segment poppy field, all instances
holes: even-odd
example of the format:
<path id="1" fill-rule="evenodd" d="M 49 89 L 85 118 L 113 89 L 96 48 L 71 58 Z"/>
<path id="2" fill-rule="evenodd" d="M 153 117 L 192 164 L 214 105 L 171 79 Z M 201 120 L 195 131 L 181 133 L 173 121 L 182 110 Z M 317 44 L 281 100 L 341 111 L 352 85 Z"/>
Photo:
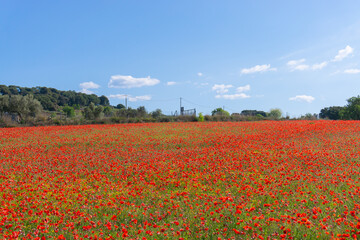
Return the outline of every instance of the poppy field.
<path id="1" fill-rule="evenodd" d="M 355 239 L 360 237 L 360 121 L 263 121 L 257 122 L 166 123 L 13 128 L 0 130 L 0 238 L 7 239 L 315 239 Z"/>

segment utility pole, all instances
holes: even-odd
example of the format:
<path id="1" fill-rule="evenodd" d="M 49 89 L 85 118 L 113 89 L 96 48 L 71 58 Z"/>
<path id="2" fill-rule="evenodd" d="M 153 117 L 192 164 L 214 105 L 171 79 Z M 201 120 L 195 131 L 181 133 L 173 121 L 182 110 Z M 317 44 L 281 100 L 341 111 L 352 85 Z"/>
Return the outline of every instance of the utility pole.
<path id="1" fill-rule="evenodd" d="M 183 115 L 184 114 L 184 110 L 182 106 L 182 97 L 180 97 L 180 115 Z"/>
<path id="2" fill-rule="evenodd" d="M 127 110 L 127 95 L 125 95 L 125 106 Z"/>

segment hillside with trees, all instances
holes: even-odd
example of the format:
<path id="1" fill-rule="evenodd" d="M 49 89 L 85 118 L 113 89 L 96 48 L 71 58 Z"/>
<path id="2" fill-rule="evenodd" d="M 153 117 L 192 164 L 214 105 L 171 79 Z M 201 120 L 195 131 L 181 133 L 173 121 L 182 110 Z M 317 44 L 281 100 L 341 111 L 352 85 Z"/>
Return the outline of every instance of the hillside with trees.
<path id="1" fill-rule="evenodd" d="M 197 121 L 196 116 L 165 116 L 160 108 L 152 112 L 148 112 L 143 105 L 135 109 L 130 107 L 126 108 L 122 103 L 115 106 L 111 106 L 106 96 L 98 96 L 94 94 L 88 94 L 72 91 L 62 91 L 54 88 L 40 87 L 34 87 L 30 88 L 11 85 L 10 86 L 0 85 L 0 127 L 7 127 L 24 125 L 28 126 L 39 125 L 57 125 L 80 124 L 105 123 L 120 123 L 143 122 L 159 122 L 182 121 Z"/>
<path id="2" fill-rule="evenodd" d="M 12 96 L 23 96 L 32 95 L 35 99 L 39 101 L 43 109 L 49 111 L 55 111 L 64 106 L 71 106 L 76 108 L 89 106 L 92 103 L 96 105 L 109 106 L 110 104 L 108 98 L 105 96 L 98 96 L 94 94 L 88 94 L 72 91 L 64 91 L 58 90 L 54 88 L 40 87 L 31 87 L 33 88 L 25 87 L 21 87 L 12 85 L 8 86 L 4 85 L 0 85 L 0 95 L 5 96 L 5 95 Z"/>

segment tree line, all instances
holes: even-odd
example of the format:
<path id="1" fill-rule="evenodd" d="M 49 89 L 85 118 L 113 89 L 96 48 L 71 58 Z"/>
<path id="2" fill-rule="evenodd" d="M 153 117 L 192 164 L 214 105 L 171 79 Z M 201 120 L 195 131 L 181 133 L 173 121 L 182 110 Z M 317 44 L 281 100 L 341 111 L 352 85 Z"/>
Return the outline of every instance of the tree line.
<path id="1" fill-rule="evenodd" d="M 321 109 L 319 116 L 320 118 L 334 120 L 360 120 L 360 97 L 359 95 L 356 97 L 352 97 L 348 99 L 347 100 L 347 105 L 343 106 L 332 106 Z"/>
<path id="2" fill-rule="evenodd" d="M 234 119 L 244 118 L 250 120 L 260 120 L 267 119 L 276 120 L 281 119 L 282 115 L 282 111 L 280 109 L 276 108 L 272 109 L 271 108 L 269 112 L 254 110 L 244 110 L 240 112 L 242 113 L 232 113 L 230 116 L 230 113 L 221 108 L 217 108 L 212 111 L 212 116 L 224 116 L 231 117 Z"/>
<path id="3" fill-rule="evenodd" d="M 34 87 L 30 88 L 24 87 L 0 85 L 0 126 L 15 126 L 19 124 L 36 125 L 52 125 L 99 123 L 152 122 L 189 121 L 245 121 L 268 120 L 291 119 L 287 116 L 284 118 L 280 109 L 276 108 L 272 109 L 268 112 L 255 110 L 244 110 L 239 113 L 230 113 L 221 108 L 217 108 L 212 111 L 210 115 L 204 115 L 200 113 L 199 116 L 165 116 L 159 108 L 149 113 L 143 105 L 135 109 L 126 107 L 122 104 L 111 106 L 107 97 L 93 94 L 86 94 L 73 91 L 61 91 L 53 88 L 41 87 Z M 346 107 L 332 106 L 321 109 L 320 115 L 308 113 L 298 119 L 305 119 L 314 120 L 319 118 L 335 120 L 341 119 L 360 120 L 360 96 L 348 98 Z"/>
<path id="4" fill-rule="evenodd" d="M 73 91 L 62 91 L 54 88 L 40 87 L 25 87 L 0 85 L 0 127 L 9 126 L 18 126 L 19 124 L 32 125 L 53 125 L 76 124 L 99 123 L 112 123 L 135 122 L 143 121 L 147 122 L 164 121 L 173 121 L 165 116 L 159 108 L 149 113 L 143 105 L 135 109 L 119 104 L 115 106 L 111 106 L 106 96 L 98 96 L 94 94 L 86 94 Z"/>
<path id="5" fill-rule="evenodd" d="M 12 85 L 8 86 L 4 85 L 0 85 L 0 96 L 23 96 L 32 95 L 34 99 L 40 102 L 43 109 L 49 111 L 56 111 L 62 107 L 67 106 L 72 106 L 77 108 L 82 107 L 88 106 L 92 103 L 96 105 L 101 105 L 106 106 L 110 105 L 108 98 L 105 96 L 98 96 L 94 94 L 88 94 L 72 91 L 64 91 L 58 90 L 54 88 L 40 87 L 21 87 Z"/>

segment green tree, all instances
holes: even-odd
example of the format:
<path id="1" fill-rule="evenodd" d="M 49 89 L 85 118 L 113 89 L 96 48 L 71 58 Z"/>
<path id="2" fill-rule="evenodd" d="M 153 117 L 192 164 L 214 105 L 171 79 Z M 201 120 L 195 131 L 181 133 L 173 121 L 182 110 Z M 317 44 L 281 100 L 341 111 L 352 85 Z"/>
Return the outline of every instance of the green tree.
<path id="1" fill-rule="evenodd" d="M 199 113 L 198 120 L 200 122 L 204 122 L 204 117 L 202 113 Z"/>
<path id="2" fill-rule="evenodd" d="M 137 116 L 141 118 L 144 118 L 147 114 L 147 112 L 144 106 L 141 106 L 137 108 Z"/>
<path id="3" fill-rule="evenodd" d="M 74 100 L 71 104 L 70 102 L 71 105 L 77 105 L 75 104 L 82 106 L 88 105 L 88 102 L 86 97 L 82 94 L 80 95 L 76 95 Z"/>
<path id="4" fill-rule="evenodd" d="M 108 98 L 105 96 L 103 95 L 99 97 L 100 103 L 100 105 L 106 106 L 110 105 Z"/>
<path id="5" fill-rule="evenodd" d="M 282 111 L 278 108 L 274 108 L 276 109 L 270 109 L 270 111 L 268 115 L 269 118 L 275 120 L 276 120 L 280 119 L 282 115 Z"/>
<path id="6" fill-rule="evenodd" d="M 119 109 L 127 108 L 124 106 L 126 105 L 121 104 L 119 104 L 114 108 Z"/>
<path id="7" fill-rule="evenodd" d="M 300 119 L 311 120 L 316 120 L 318 116 L 317 115 L 317 114 L 306 113 L 305 115 L 300 117 Z"/>
<path id="8" fill-rule="evenodd" d="M 126 110 L 126 116 L 129 118 L 134 118 L 136 117 L 138 113 L 136 109 L 132 109 L 130 106 L 129 108 L 124 110 Z"/>
<path id="9" fill-rule="evenodd" d="M 95 119 L 94 112 L 95 111 L 95 107 L 94 103 L 91 103 L 90 105 L 84 108 L 83 113 L 85 118 L 90 120 Z"/>
<path id="10" fill-rule="evenodd" d="M 96 96 L 98 95 L 92 94 L 91 95 L 83 94 L 88 98 L 88 102 L 90 103 L 94 103 L 95 105 L 99 105 L 100 103 L 100 99 Z"/>
<path id="11" fill-rule="evenodd" d="M 10 95 L 10 91 L 6 85 L 0 85 L 0 95 Z"/>
<path id="12" fill-rule="evenodd" d="M 253 110 L 243 110 L 241 113 L 241 115 L 246 116 L 254 116 L 261 115 L 263 117 L 267 117 L 267 113 L 263 111 Z"/>
<path id="13" fill-rule="evenodd" d="M 5 96 L 0 95 L 0 117 L 2 117 L 5 112 L 9 112 L 9 96 L 7 95 L 3 95 Z"/>
<path id="14" fill-rule="evenodd" d="M 105 106 L 103 111 L 105 116 L 108 117 L 112 116 L 113 114 L 113 108 L 109 106 Z"/>
<path id="15" fill-rule="evenodd" d="M 155 118 L 161 117 L 163 114 L 162 115 L 162 110 L 161 109 L 157 109 L 151 113 L 152 117 Z"/>
<path id="16" fill-rule="evenodd" d="M 120 108 L 122 109 L 117 109 L 116 112 L 115 111 L 117 117 L 126 117 L 127 115 L 127 109 L 125 108 Z"/>
<path id="17" fill-rule="evenodd" d="M 229 112 L 224 110 L 225 109 L 219 108 L 217 108 L 212 111 L 212 116 L 230 116 Z"/>
<path id="18" fill-rule="evenodd" d="M 102 115 L 104 108 L 103 106 L 97 106 L 94 110 L 94 115 L 95 119 L 97 119 L 101 117 L 102 117 Z"/>
<path id="19" fill-rule="evenodd" d="M 91 120 L 93 120 L 101 117 L 101 113 L 102 114 L 104 109 L 103 106 L 96 106 L 95 108 L 95 104 L 93 102 L 89 104 L 89 106 L 84 109 L 83 113 L 85 118 Z"/>
<path id="20" fill-rule="evenodd" d="M 43 109 L 51 111 L 56 111 L 57 105 L 57 103 L 52 100 L 49 95 L 41 95 L 39 94 L 34 97 L 42 104 Z"/>
<path id="21" fill-rule="evenodd" d="M 342 119 L 353 120 L 360 120 L 360 96 L 356 96 L 358 97 L 353 97 L 348 99 L 347 101 L 348 103 L 340 113 Z"/>
<path id="22" fill-rule="evenodd" d="M 73 117 L 75 116 L 75 112 L 74 108 L 69 106 L 65 106 L 64 108 L 63 106 L 63 111 L 67 116 L 68 117 Z"/>
<path id="23" fill-rule="evenodd" d="M 78 104 L 74 104 L 72 107 L 76 110 L 80 110 L 80 105 Z"/>
<path id="24" fill-rule="evenodd" d="M 21 121 L 27 121 L 28 117 L 34 117 L 39 113 L 41 112 L 42 108 L 41 104 L 38 100 L 34 99 L 33 95 L 28 95 L 24 96 L 18 95 L 11 95 L 9 99 L 9 112 L 14 113 L 16 113 L 19 117 Z"/>
<path id="25" fill-rule="evenodd" d="M 345 107 L 335 106 L 330 106 L 332 107 L 328 107 L 321 109 L 319 116 L 320 118 L 324 119 L 337 120 L 341 118 L 341 112 L 344 108 Z"/>
<path id="26" fill-rule="evenodd" d="M 8 87 L 8 91 L 9 90 L 11 95 L 18 95 L 19 93 L 19 87 L 17 86 L 11 85 Z"/>

